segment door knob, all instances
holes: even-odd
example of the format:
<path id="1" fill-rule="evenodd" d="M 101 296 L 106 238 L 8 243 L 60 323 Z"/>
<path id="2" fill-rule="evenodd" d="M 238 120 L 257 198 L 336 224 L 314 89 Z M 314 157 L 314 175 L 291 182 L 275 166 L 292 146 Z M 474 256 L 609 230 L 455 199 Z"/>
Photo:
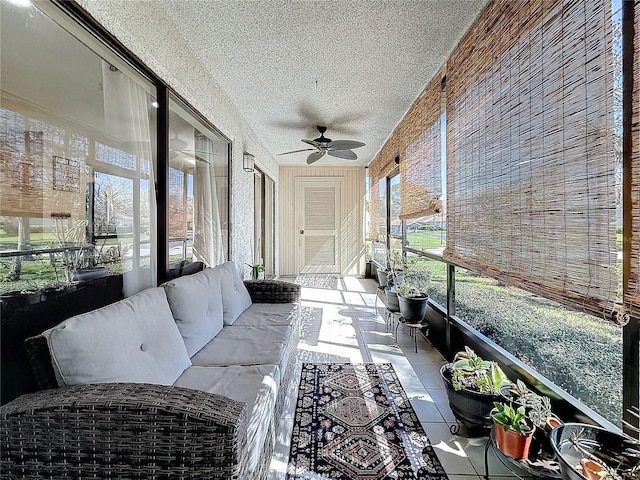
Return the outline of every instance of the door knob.
<path id="1" fill-rule="evenodd" d="M 304 230 L 300 230 L 300 234 L 304 234 Z"/>

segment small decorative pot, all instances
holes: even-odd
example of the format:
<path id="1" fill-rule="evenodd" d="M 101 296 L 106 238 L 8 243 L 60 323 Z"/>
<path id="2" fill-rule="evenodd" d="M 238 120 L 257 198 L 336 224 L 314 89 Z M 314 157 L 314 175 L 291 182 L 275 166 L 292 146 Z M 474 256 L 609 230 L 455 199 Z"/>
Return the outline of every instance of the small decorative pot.
<path id="1" fill-rule="evenodd" d="M 551 417 L 548 417 L 546 422 L 545 425 L 545 429 L 548 433 L 549 432 L 558 426 L 562 424 L 562 423 L 558 418 L 554 416 L 549 416 Z"/>
<path id="2" fill-rule="evenodd" d="M 499 450 L 505 455 L 517 460 L 528 459 L 530 447 L 534 431 L 533 429 L 525 435 L 520 434 L 516 431 L 509 429 L 506 432 L 502 426 L 494 422 L 495 435 L 496 439 L 496 444 Z"/>
<path id="3" fill-rule="evenodd" d="M 586 458 L 582 458 L 580 462 L 582 467 L 582 471 L 585 477 L 589 480 L 603 480 L 601 479 L 608 475 L 603 466 L 599 463 L 590 459 Z"/>

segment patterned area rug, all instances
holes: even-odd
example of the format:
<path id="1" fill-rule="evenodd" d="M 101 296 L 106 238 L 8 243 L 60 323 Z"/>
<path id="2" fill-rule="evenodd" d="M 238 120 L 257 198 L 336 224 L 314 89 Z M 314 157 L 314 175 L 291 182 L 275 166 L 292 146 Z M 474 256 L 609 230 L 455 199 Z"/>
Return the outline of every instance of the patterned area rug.
<path id="1" fill-rule="evenodd" d="M 391 364 L 323 364 L 303 363 L 292 437 L 287 479 L 328 479 L 363 480 L 404 479 L 446 480 L 447 477 L 405 393 Z"/>

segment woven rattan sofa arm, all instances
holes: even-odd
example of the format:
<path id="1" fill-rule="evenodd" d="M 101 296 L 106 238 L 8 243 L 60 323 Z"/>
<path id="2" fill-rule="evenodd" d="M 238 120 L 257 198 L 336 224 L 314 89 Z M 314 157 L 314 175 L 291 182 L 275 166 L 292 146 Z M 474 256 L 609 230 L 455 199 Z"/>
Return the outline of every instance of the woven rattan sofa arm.
<path id="1" fill-rule="evenodd" d="M 289 282 L 277 280 L 245 280 L 244 283 L 249 292 L 253 303 L 294 303 L 300 301 L 301 289 L 300 285 Z"/>
<path id="2" fill-rule="evenodd" d="M 246 404 L 221 396 L 184 388 L 144 384 L 113 383 L 74 386 L 28 394 L 0 407 L 0 470 L 14 478 L 118 478 L 145 479 L 168 478 L 184 479 L 199 478 L 242 479 L 247 462 L 246 427 L 247 417 Z"/>

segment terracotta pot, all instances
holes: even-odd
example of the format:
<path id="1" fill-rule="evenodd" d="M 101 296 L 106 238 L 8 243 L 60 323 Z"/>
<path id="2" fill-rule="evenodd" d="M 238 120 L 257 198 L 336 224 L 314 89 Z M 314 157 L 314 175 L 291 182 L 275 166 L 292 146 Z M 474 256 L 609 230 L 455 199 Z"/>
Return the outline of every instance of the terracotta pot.
<path id="1" fill-rule="evenodd" d="M 546 422 L 545 425 L 545 429 L 548 433 L 556 427 L 562 424 L 562 423 L 558 418 L 554 416 L 549 416 L 551 417 L 548 417 Z"/>
<path id="2" fill-rule="evenodd" d="M 607 473 L 604 468 L 601 464 L 595 461 L 591 460 L 587 458 L 582 458 L 580 462 L 582 467 L 582 471 L 585 477 L 589 480 L 600 480 L 607 475 Z"/>
<path id="3" fill-rule="evenodd" d="M 505 431 L 502 426 L 494 422 L 495 435 L 496 439 L 496 444 L 499 450 L 505 455 L 517 460 L 523 459 L 527 459 L 529 455 L 529 451 L 534 431 L 533 429 L 525 435 L 522 435 L 512 430 Z"/>

